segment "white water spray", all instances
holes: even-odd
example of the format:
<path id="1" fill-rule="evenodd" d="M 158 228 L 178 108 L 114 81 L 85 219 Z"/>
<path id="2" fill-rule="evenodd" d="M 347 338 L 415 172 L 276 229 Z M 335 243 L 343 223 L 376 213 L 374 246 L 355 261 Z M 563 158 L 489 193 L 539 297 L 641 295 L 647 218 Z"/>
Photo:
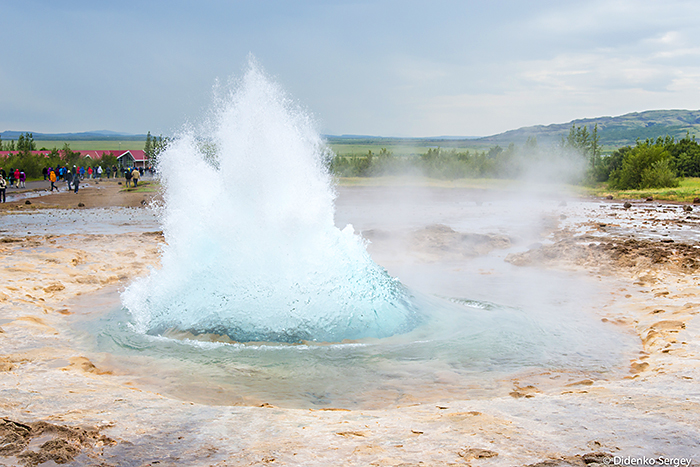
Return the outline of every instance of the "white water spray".
<path id="1" fill-rule="evenodd" d="M 237 341 L 264 341 L 297 342 L 304 340 L 336 342 L 344 339 L 379 338 L 411 330 L 419 319 L 405 288 L 370 259 L 362 239 L 349 226 L 341 231 L 334 224 L 334 190 L 325 163 L 328 151 L 306 115 L 294 107 L 279 87 L 271 81 L 252 63 L 240 84 L 217 105 L 210 130 L 197 134 L 190 130 L 175 140 L 164 152 L 158 166 L 165 189 L 165 207 L 162 220 L 166 244 L 162 252 L 162 267 L 129 286 L 122 296 L 139 332 L 160 334 L 171 329 L 201 333 L 225 334 Z"/>

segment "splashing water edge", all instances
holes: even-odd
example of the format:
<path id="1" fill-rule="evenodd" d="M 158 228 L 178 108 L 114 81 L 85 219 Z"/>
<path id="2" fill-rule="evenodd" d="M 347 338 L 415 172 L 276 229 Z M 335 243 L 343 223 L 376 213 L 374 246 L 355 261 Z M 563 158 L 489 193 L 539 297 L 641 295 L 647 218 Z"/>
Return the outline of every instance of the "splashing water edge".
<path id="1" fill-rule="evenodd" d="M 542 272 L 542 276 L 509 270 L 510 265 L 500 260 L 493 276 L 481 276 L 476 258 L 467 265 L 448 261 L 432 265 L 407 263 L 397 269 L 396 249 L 372 251 L 403 283 L 374 262 L 362 237 L 351 226 L 336 228 L 336 198 L 340 217 L 364 230 L 374 224 L 372 208 L 380 209 L 378 225 L 393 225 L 384 213 L 393 208 L 392 201 L 405 193 L 373 193 L 369 196 L 336 188 L 326 168 L 328 150 L 308 117 L 254 64 L 232 90 L 217 101 L 204 129 L 186 129 L 161 155 L 158 168 L 165 191 L 160 218 L 165 238 L 159 268 L 132 283 L 121 295 L 122 306 L 98 320 L 83 323 L 86 336 L 95 336 L 94 349 L 111 354 L 116 370 L 138 373 L 142 384 L 187 400 L 216 404 L 256 404 L 268 402 L 287 407 L 369 407 L 453 397 L 492 397 L 507 394 L 508 378 L 523 372 L 536 371 L 608 375 L 619 371 L 631 343 L 588 315 L 568 292 L 582 286 L 576 278 Z M 471 211 L 455 197 L 448 204 L 458 211 L 443 213 L 443 206 L 429 196 L 410 200 L 412 214 L 421 218 L 405 225 L 424 225 L 434 213 L 439 223 L 456 215 L 465 223 L 484 215 L 479 208 Z M 553 284 L 522 304 L 517 300 L 491 303 L 488 294 L 476 293 L 480 285 L 500 298 L 504 288 L 540 290 L 543 283 Z M 434 286 L 436 277 L 449 283 L 445 288 Z M 506 217 L 500 210 L 492 215 L 500 222 Z M 414 205 L 425 201 L 423 211 Z"/>
<path id="2" fill-rule="evenodd" d="M 252 62 L 240 84 L 218 102 L 207 127 L 197 132 L 188 128 L 162 154 L 157 167 L 165 190 L 162 222 L 166 243 L 162 250 L 161 268 L 131 284 L 122 294 L 122 302 L 131 314 L 137 332 L 157 335 L 172 330 L 226 335 L 237 341 L 299 342 L 303 341 L 336 342 L 348 339 L 381 338 L 412 330 L 422 319 L 409 291 L 370 258 L 363 240 L 348 226 L 341 231 L 334 224 L 334 187 L 325 165 L 328 150 L 306 114 L 294 106 L 279 87 L 265 76 L 256 64 Z"/>

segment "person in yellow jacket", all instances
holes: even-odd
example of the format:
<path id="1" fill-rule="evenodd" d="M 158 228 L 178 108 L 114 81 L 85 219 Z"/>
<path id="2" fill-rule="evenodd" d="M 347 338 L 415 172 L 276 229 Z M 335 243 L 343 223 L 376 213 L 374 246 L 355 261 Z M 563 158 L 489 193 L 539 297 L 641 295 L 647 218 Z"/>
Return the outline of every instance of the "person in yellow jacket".
<path id="1" fill-rule="evenodd" d="M 132 178 L 134 186 L 135 187 L 137 187 L 140 174 L 138 168 L 134 168 L 132 174 Z"/>
<path id="2" fill-rule="evenodd" d="M 49 175 L 49 179 L 51 183 L 51 187 L 50 191 L 52 192 L 54 189 L 54 188 L 58 191 L 59 191 L 57 187 L 56 188 L 55 183 L 57 179 L 56 174 L 54 170 L 51 170 Z"/>

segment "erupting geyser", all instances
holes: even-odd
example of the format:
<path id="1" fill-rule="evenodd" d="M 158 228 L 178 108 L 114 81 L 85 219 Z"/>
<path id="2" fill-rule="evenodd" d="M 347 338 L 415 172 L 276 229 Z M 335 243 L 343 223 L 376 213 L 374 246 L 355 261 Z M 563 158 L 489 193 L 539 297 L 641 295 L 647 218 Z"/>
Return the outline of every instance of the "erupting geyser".
<path id="1" fill-rule="evenodd" d="M 344 339 L 379 338 L 409 331 L 417 325 L 418 317 L 408 293 L 401 283 L 372 261 L 361 238 L 349 226 L 341 231 L 334 224 L 334 189 L 326 167 L 328 151 L 306 115 L 294 106 L 281 90 L 252 63 L 240 84 L 219 102 L 206 132 L 187 131 L 168 146 L 157 165 L 166 191 L 162 221 L 166 243 L 162 252 L 162 267 L 130 285 L 121 297 L 140 333 L 159 334 L 172 330 L 224 334 L 237 341 L 298 342 L 304 340 L 336 342 Z"/>

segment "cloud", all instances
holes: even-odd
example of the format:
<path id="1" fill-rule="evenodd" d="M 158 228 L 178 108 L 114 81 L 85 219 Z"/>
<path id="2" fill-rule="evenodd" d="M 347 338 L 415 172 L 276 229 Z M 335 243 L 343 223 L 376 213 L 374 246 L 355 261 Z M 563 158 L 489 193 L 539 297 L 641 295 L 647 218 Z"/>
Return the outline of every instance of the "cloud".
<path id="1" fill-rule="evenodd" d="M 492 134 L 521 126 L 653 108 L 700 108 L 698 95 L 700 52 L 699 3 L 684 1 L 659 2 L 653 1 L 527 2 L 505 1 L 490 2 L 441 0 L 435 2 L 361 1 L 239 2 L 199 1 L 110 2 L 11 0 L 4 7 L 0 40 L 5 45 L 0 77 L 0 130 L 71 131 L 106 128 L 118 131 L 167 133 L 203 114 L 210 101 L 215 80 L 241 74 L 251 51 L 265 68 L 299 103 L 315 114 L 325 132 L 417 136 L 441 134 Z"/>

